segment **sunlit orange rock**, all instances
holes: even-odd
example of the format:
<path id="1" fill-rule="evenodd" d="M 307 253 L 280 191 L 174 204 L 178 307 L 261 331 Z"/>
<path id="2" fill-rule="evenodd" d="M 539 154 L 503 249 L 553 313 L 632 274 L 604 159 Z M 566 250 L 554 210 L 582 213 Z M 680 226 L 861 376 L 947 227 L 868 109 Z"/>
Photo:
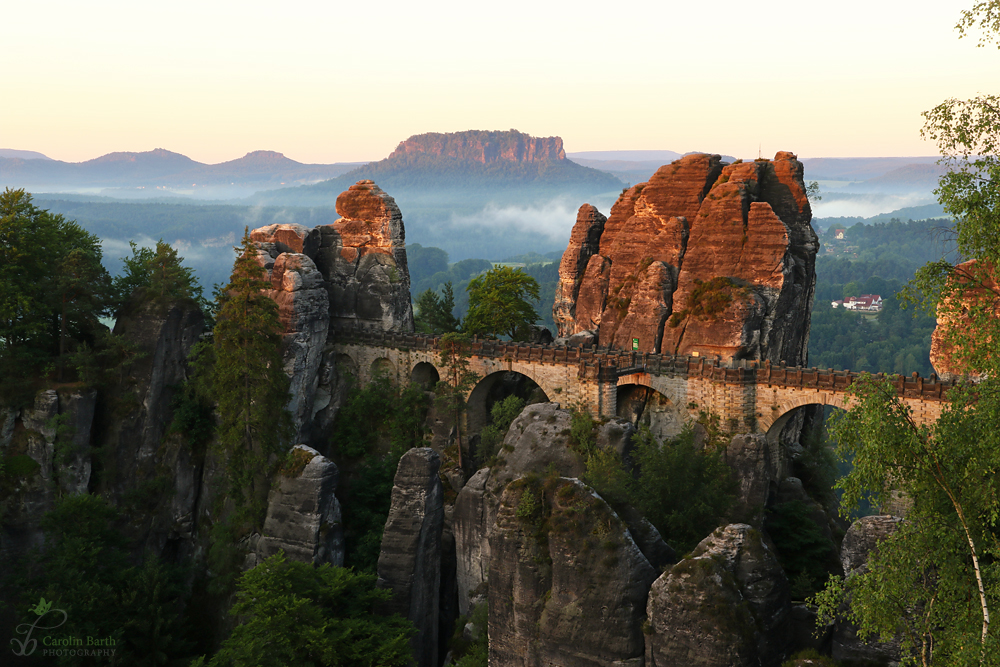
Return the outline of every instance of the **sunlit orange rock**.
<path id="1" fill-rule="evenodd" d="M 581 214 L 560 268 L 556 313 L 561 337 L 597 328 L 600 344 L 631 350 L 635 341 L 639 351 L 720 356 L 724 358 L 759 359 L 798 365 L 805 364 L 809 316 L 815 284 L 815 256 L 819 242 L 810 224 L 811 214 L 802 177 L 802 165 L 792 153 L 779 152 L 774 159 L 725 165 L 719 155 L 693 154 L 660 168 L 649 181 L 625 190 L 613 206 L 593 253 L 593 213 Z"/>
<path id="2" fill-rule="evenodd" d="M 954 341 L 950 340 L 950 335 L 957 327 L 968 327 L 973 323 L 969 311 L 970 307 L 982 307 L 992 310 L 995 315 L 1000 316 L 1000 303 L 997 298 L 1000 289 L 993 266 L 987 262 L 971 260 L 955 267 L 956 273 L 961 279 L 979 285 L 965 292 L 960 306 L 956 308 L 954 302 L 950 300 L 943 301 L 938 307 L 937 322 L 931 341 L 930 360 L 937 374 L 944 379 L 953 379 L 962 375 L 978 376 L 967 365 L 961 361 Z"/>

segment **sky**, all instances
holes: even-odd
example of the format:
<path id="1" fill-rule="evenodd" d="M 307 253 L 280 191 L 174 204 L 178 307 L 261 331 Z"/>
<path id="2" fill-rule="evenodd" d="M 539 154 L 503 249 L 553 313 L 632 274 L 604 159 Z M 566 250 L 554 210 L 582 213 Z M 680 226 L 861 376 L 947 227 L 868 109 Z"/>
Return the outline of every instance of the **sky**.
<path id="1" fill-rule="evenodd" d="M 937 0 L 933 3 L 875 0 L 738 2 L 733 0 L 612 3 L 584 1 L 424 2 L 256 2 L 138 2 L 36 0 L 10 3 L 4 8 L 4 101 L 0 105 L 0 148 L 35 150 L 65 161 L 81 161 L 115 151 L 171 150 L 208 164 L 234 159 L 254 150 L 274 150 L 303 163 L 381 160 L 408 136 L 425 132 L 516 129 L 537 136 L 562 136 L 567 151 L 640 150 L 709 151 L 749 158 L 789 149 L 802 157 L 935 155 L 936 147 L 920 138 L 921 114 L 947 98 L 987 93 L 1000 78 L 1000 53 L 994 45 L 977 49 L 975 36 L 959 40 L 954 25 L 973 0 Z"/>

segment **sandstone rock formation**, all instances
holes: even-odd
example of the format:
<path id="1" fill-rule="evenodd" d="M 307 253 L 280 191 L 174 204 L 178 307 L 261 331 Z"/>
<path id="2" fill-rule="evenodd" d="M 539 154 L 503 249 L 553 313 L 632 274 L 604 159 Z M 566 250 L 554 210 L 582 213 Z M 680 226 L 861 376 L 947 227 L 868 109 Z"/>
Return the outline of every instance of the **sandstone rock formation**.
<path id="1" fill-rule="evenodd" d="M 635 338 L 641 351 L 680 354 L 719 355 L 726 358 L 771 360 L 795 365 L 804 364 L 808 339 L 808 316 L 815 285 L 814 263 L 819 241 L 810 225 L 811 213 L 802 178 L 802 165 L 792 153 L 779 152 L 774 159 L 724 165 L 718 155 L 693 154 L 660 168 L 650 180 L 622 192 L 605 223 L 589 204 L 582 207 L 562 262 L 554 312 L 561 338 L 596 328 L 600 344 L 631 350 Z"/>
<path id="2" fill-rule="evenodd" d="M 644 646 L 641 625 L 646 595 L 656 574 L 619 518 L 596 493 L 577 479 L 553 478 L 534 485 L 526 479 L 506 486 L 490 541 L 491 557 L 489 595 L 489 663 L 498 667 L 513 666 L 593 667 L 617 664 L 641 664 Z"/>
<path id="3" fill-rule="evenodd" d="M 204 330 L 204 318 L 198 305 L 192 301 L 180 301 L 164 305 L 151 303 L 135 304 L 119 316 L 113 332 L 145 353 L 127 369 L 124 382 L 112 389 L 104 402 L 102 422 L 111 426 L 102 433 L 101 445 L 106 453 L 105 467 L 109 470 L 102 478 L 103 490 L 117 497 L 160 474 L 158 466 L 169 465 L 175 472 L 175 499 L 191 500 L 170 510 L 172 515 L 163 519 L 172 524 L 191 523 L 195 493 L 189 482 L 197 476 L 193 468 L 195 464 L 187 452 L 173 451 L 182 447 L 176 443 L 165 445 L 165 437 L 173 417 L 171 402 L 176 388 L 187 379 L 187 357 Z"/>
<path id="4" fill-rule="evenodd" d="M 385 525 L 378 565 L 378 585 L 394 592 L 386 607 L 387 612 L 400 614 L 413 622 L 418 631 L 411 640 L 416 665 L 438 665 L 438 628 L 441 567 L 441 540 L 444 516 L 443 507 L 443 490 L 438 474 L 441 462 L 438 454 L 432 448 L 414 448 L 404 454 L 399 463 L 394 480 L 390 512 Z"/>
<path id="5" fill-rule="evenodd" d="M 502 499 L 511 487 L 517 488 L 533 475 L 544 473 L 569 478 L 581 477 L 585 471 L 584 459 L 573 449 L 569 439 L 570 413 L 551 403 L 528 405 L 512 423 L 505 439 L 502 460 L 497 466 L 480 470 L 467 482 L 458 495 L 452 520 L 456 543 L 458 592 L 460 610 L 464 615 L 479 601 L 488 587 L 491 597 L 495 589 L 492 577 L 498 572 L 493 545 Z M 626 507 L 623 514 L 616 514 L 614 523 L 623 527 L 628 534 L 628 543 L 636 548 L 646 564 L 657 570 L 676 561 L 677 556 L 652 525 L 636 511 Z M 628 458 L 634 426 L 622 420 L 612 420 L 596 427 L 595 438 L 597 446 L 611 448 Z M 604 576 L 597 562 L 580 561 L 577 568 L 582 572 L 592 566 L 597 568 L 597 576 Z M 554 655 L 570 650 L 564 647 L 551 649 Z M 579 654 L 571 651 L 561 659 L 568 659 Z M 594 492 L 573 479 L 590 495 Z M 601 590 L 594 594 L 604 595 L 609 592 Z"/>
<path id="6" fill-rule="evenodd" d="M 266 559 L 280 550 L 284 551 L 289 559 L 316 564 L 329 563 L 342 567 L 344 560 L 344 546 L 340 504 L 335 495 L 340 473 L 335 464 L 315 450 L 303 445 L 296 445 L 291 451 L 268 500 L 267 513 L 257 551 L 260 560 Z"/>
<path id="7" fill-rule="evenodd" d="M 661 575 L 652 586 L 647 607 L 649 631 L 646 637 L 646 665 L 746 666 L 779 664 L 789 638 L 787 628 L 790 617 L 789 586 L 772 549 L 759 532 L 744 524 L 732 524 L 717 530 L 698 545 L 692 554 Z"/>
<path id="8" fill-rule="evenodd" d="M 724 454 L 727 465 L 733 470 L 733 474 L 739 485 L 736 504 L 731 511 L 731 516 L 759 526 L 769 499 L 776 491 L 779 470 L 778 453 L 771 451 L 773 447 L 764 434 L 745 434 L 733 436 Z"/>
<path id="9" fill-rule="evenodd" d="M 955 342 L 948 339 L 950 335 L 958 327 L 968 327 L 971 323 L 971 319 L 967 314 L 970 307 L 974 306 L 987 309 L 995 315 L 1000 315 L 1000 307 L 995 301 L 995 296 L 1000 290 L 993 267 L 986 263 L 975 260 L 971 260 L 955 266 L 956 273 L 969 283 L 982 286 L 967 291 L 963 296 L 961 307 L 957 309 L 950 299 L 938 305 L 938 319 L 931 341 L 930 360 L 937 374 L 947 380 L 971 373 L 969 368 L 959 360 L 955 350 Z"/>
<path id="10" fill-rule="evenodd" d="M 513 421 L 504 440 L 504 445 L 501 453 L 502 463 L 495 468 L 491 477 L 491 486 L 498 495 L 506 484 L 528 473 L 541 473 L 551 468 L 561 475 L 567 477 L 581 477 L 585 471 L 585 466 L 580 456 L 572 450 L 568 437 L 570 426 L 571 415 L 569 411 L 561 409 L 558 403 L 539 403 L 527 406 Z"/>
<path id="11" fill-rule="evenodd" d="M 331 327 L 355 324 L 387 331 L 413 331 L 413 319 L 409 291 L 410 283 L 405 250 L 405 233 L 401 214 L 394 200 L 371 181 L 362 180 L 337 197 L 336 209 L 341 218 L 332 224 L 320 227 L 321 244 L 314 259 L 326 282 L 330 300 Z"/>
<path id="12" fill-rule="evenodd" d="M 450 133 L 427 133 L 413 136 L 400 143 L 388 159 L 395 160 L 419 154 L 440 156 L 486 164 L 502 161 L 511 162 L 546 162 L 566 159 L 562 139 L 558 137 L 538 138 L 514 130 L 506 131 L 478 131 Z"/>
<path id="13" fill-rule="evenodd" d="M 846 578 L 862 572 L 869 557 L 877 547 L 878 543 L 896 531 L 901 521 L 900 517 L 888 516 L 869 516 L 856 520 L 848 530 L 841 545 L 841 560 Z M 832 656 L 835 660 L 868 661 L 879 663 L 899 662 L 901 655 L 901 642 L 898 638 L 890 642 L 862 641 L 857 634 L 857 628 L 847 620 L 838 621 L 834 629 L 832 644 Z"/>
<path id="14" fill-rule="evenodd" d="M 319 230 L 315 228 L 310 228 L 297 224 L 274 224 L 255 229 L 250 234 L 251 240 L 259 244 L 263 244 L 276 249 L 275 257 L 281 253 L 287 252 L 304 254 L 310 258 L 314 257 L 319 248 L 321 240 Z"/>
<path id="15" fill-rule="evenodd" d="M 305 254 L 284 251 L 275 260 L 269 276 L 273 289 L 268 292 L 278 305 L 280 317 L 284 329 L 282 346 L 285 373 L 291 378 L 290 392 L 291 396 L 288 406 L 296 432 L 296 440 L 306 438 L 310 420 L 314 412 L 313 403 L 319 382 L 319 369 L 329 329 L 329 298 L 323 279 L 312 260 Z"/>
<path id="16" fill-rule="evenodd" d="M 878 543 L 895 532 L 902 520 L 898 517 L 877 515 L 860 518 L 853 523 L 845 535 L 841 547 L 841 560 L 845 574 L 849 575 L 862 569 L 873 551 L 877 548 Z"/>
<path id="17" fill-rule="evenodd" d="M 560 281 L 557 286 L 553 309 L 556 323 L 576 321 L 576 306 L 580 290 L 590 259 L 599 252 L 600 240 L 607 218 L 594 207 L 588 204 L 580 206 L 567 248 L 563 255 L 559 269 Z M 560 336 L 567 335 L 560 326 Z"/>
<path id="18" fill-rule="evenodd" d="M 325 342 L 337 327 L 356 326 L 387 331 L 413 331 L 403 220 L 395 201 L 371 181 L 360 181 L 337 197 L 337 211 L 342 217 L 331 224 L 310 228 L 295 224 L 275 224 L 253 230 L 250 234 L 258 249 L 258 258 L 273 288 L 269 293 L 278 305 L 284 330 L 283 341 L 284 369 L 291 379 L 289 406 L 298 441 L 319 444 L 330 427 L 342 378 L 337 371 L 335 360 L 323 357 Z"/>
<path id="19" fill-rule="evenodd" d="M 75 495 L 87 492 L 91 476 L 91 437 L 97 397 L 95 389 L 41 390 L 36 396 L 33 404 L 20 410 L 4 409 L 0 415 L 0 456 L 9 462 L 20 459 L 19 470 L 13 478 L 17 480 L 0 509 L 5 526 L 23 531 L 26 542 L 12 547 L 23 548 L 32 542 L 42 515 L 54 507 L 55 499 L 61 495 Z"/>
<path id="20" fill-rule="evenodd" d="M 472 605 L 483 598 L 484 586 L 488 579 L 490 558 L 488 533 L 495 519 L 495 508 L 491 513 L 486 494 L 486 487 L 490 474 L 490 468 L 483 468 L 470 478 L 458 494 L 452 519 L 452 527 L 455 541 L 456 559 L 456 577 L 460 615 L 469 616 Z"/>

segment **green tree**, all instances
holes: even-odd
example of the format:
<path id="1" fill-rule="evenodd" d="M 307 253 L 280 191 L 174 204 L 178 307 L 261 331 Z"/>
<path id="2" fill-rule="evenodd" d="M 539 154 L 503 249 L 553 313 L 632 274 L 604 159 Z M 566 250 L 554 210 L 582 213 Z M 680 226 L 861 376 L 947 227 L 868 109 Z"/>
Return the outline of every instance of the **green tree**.
<path id="1" fill-rule="evenodd" d="M 822 198 L 819 182 L 815 181 L 811 181 L 807 186 L 806 191 L 807 198 L 809 199 L 810 203 L 820 202 Z"/>
<path id="2" fill-rule="evenodd" d="M 183 266 L 184 258 L 179 256 L 176 250 L 160 239 L 154 248 L 140 247 L 130 240 L 131 256 L 121 258 L 123 264 L 121 273 L 113 280 L 113 292 L 116 309 L 120 310 L 131 300 L 140 299 L 166 303 L 181 299 L 196 300 L 213 327 L 215 308 L 203 297 L 203 291 L 192 268 Z"/>
<path id="3" fill-rule="evenodd" d="M 453 314 L 455 303 L 452 284 L 449 280 L 444 285 L 441 296 L 429 289 L 419 295 L 416 302 L 417 313 L 415 317 L 416 328 L 419 332 L 433 334 L 440 334 L 458 331 L 459 321 Z"/>
<path id="4" fill-rule="evenodd" d="M 213 382 L 220 420 L 214 445 L 225 460 L 230 499 L 239 507 L 246 507 L 257 520 L 266 502 L 269 474 L 281 453 L 288 447 L 292 432 L 290 416 L 285 408 L 289 397 L 289 380 L 283 370 L 281 347 L 282 328 L 276 303 L 262 292 L 271 286 L 265 279 L 264 270 L 257 260 L 257 251 L 246 229 L 226 292 L 227 297 L 214 330 L 215 364 L 213 372 Z"/>
<path id="5" fill-rule="evenodd" d="M 365 665 L 372 667 L 401 667 L 408 664 L 412 656 L 408 638 L 415 632 L 412 623 L 397 615 L 383 616 L 376 613 L 376 608 L 390 597 L 391 591 L 375 589 L 375 575 L 358 574 L 349 569 L 324 564 L 319 566 L 287 560 L 283 553 L 278 553 L 244 574 L 238 584 L 237 601 L 229 613 L 240 619 L 240 623 L 209 663 L 213 667 L 285 667 L 289 665 L 328 667 Z M 204 660 L 198 660 L 193 665 L 205 665 Z"/>
<path id="6" fill-rule="evenodd" d="M 98 248 L 77 247 L 68 252 L 59 264 L 55 286 L 58 291 L 60 328 L 58 357 L 59 361 L 58 380 L 64 381 L 65 358 L 69 350 L 71 322 L 85 321 L 105 311 L 105 305 L 110 299 L 110 282 L 107 272 L 101 264 L 101 256 Z"/>
<path id="7" fill-rule="evenodd" d="M 863 378 L 852 387 L 852 410 L 833 418 L 832 434 L 842 455 L 853 457 L 853 471 L 837 484 L 844 490 L 842 512 L 849 511 L 869 495 L 876 505 L 886 503 L 893 492 L 902 492 L 913 504 L 896 533 L 881 542 L 864 571 L 845 580 L 833 579 L 816 599 L 823 614 L 833 617 L 846 599 L 848 616 L 859 626 L 861 636 L 902 636 L 909 661 L 925 664 L 994 664 L 1000 649 L 997 631 L 990 626 L 990 612 L 1000 593 L 1000 489 L 996 478 L 1000 465 L 1000 354 L 1000 318 L 995 317 L 1000 300 L 991 286 L 1000 255 L 1000 200 L 995 183 L 1000 182 L 1000 97 L 982 96 L 969 100 L 947 100 L 925 114 L 924 136 L 937 141 L 949 171 L 942 177 L 936 194 L 953 219 L 958 255 L 977 262 L 956 267 L 942 260 L 920 269 L 907 294 L 908 299 L 938 310 L 938 316 L 952 323 L 946 337 L 967 369 L 984 374 L 980 383 L 963 383 L 951 390 L 941 418 L 932 425 L 918 426 L 890 383 L 877 378 Z M 997 39 L 999 2 L 990 0 L 964 13 L 958 27 L 962 34 L 978 22 L 987 30 L 986 40 Z"/>
<path id="8" fill-rule="evenodd" d="M 353 471 L 351 484 L 344 489 L 346 496 L 341 496 L 345 537 L 345 564 L 365 572 L 376 573 L 384 526 L 391 506 L 391 493 L 399 460 L 407 450 L 423 445 L 426 415 L 429 401 L 425 392 L 412 385 L 400 391 L 386 376 L 375 378 L 363 387 L 351 387 L 344 404 L 338 412 L 330 441 L 331 451 L 338 465 Z"/>
<path id="9" fill-rule="evenodd" d="M 694 446 L 694 431 L 687 429 L 674 439 L 659 444 L 644 425 L 636 437 L 637 442 L 633 455 L 638 474 L 628 482 L 629 496 L 632 503 L 661 533 L 664 539 L 682 554 L 688 551 L 720 524 L 735 500 L 737 485 L 730 469 L 722 459 L 722 449 L 707 447 L 700 452 Z"/>
<path id="10" fill-rule="evenodd" d="M 931 426 L 918 426 L 889 381 L 867 375 L 851 386 L 852 409 L 832 417 L 831 434 L 843 459 L 853 458 L 853 470 L 837 484 L 843 490 L 842 512 L 845 516 L 867 500 L 880 507 L 901 491 L 913 504 L 899 530 L 881 543 L 865 571 L 842 582 L 835 579 L 817 599 L 823 613 L 833 616 L 846 596 L 850 604 L 849 617 L 858 625 L 863 636 L 903 636 L 905 650 L 924 664 L 975 664 L 1000 649 L 996 631 L 990 631 L 990 607 L 996 600 L 1000 578 L 1000 485 L 996 472 L 1000 468 L 1000 396 L 993 380 L 952 390 L 941 418 Z"/>
<path id="11" fill-rule="evenodd" d="M 483 428 L 480 434 L 480 442 L 475 462 L 479 465 L 491 465 L 490 461 L 497 455 L 512 422 L 522 411 L 525 405 L 525 400 L 515 395 L 510 395 L 501 401 L 497 401 L 491 408 L 491 424 Z"/>
<path id="12" fill-rule="evenodd" d="M 76 344 L 85 342 L 92 346 L 102 327 L 97 319 L 108 311 L 110 278 L 101 265 L 101 249 L 99 239 L 73 222 L 34 207 L 30 193 L 7 188 L 0 196 L 0 347 L 0 395 L 7 403 L 24 403 L 33 395 L 32 379 L 38 377 L 45 367 L 57 360 L 61 368 L 64 358 Z"/>
<path id="13" fill-rule="evenodd" d="M 16 611 L 23 614 L 42 597 L 66 613 L 66 622 L 58 631 L 61 636 L 107 638 L 115 641 L 116 657 L 122 665 L 163 665 L 180 658 L 190 658 L 193 642 L 189 641 L 190 630 L 182 615 L 184 594 L 183 573 L 151 557 L 136 566 L 129 545 L 118 528 L 123 519 L 119 511 L 99 496 L 84 494 L 64 498 L 43 518 L 42 527 L 45 533 L 44 547 L 17 565 L 0 568 L 4 578 L 18 592 Z M 99 664 L 99 660 L 67 655 L 43 662 L 47 664 L 74 665 Z M 29 613 L 21 620 L 29 622 L 38 616 Z"/>
<path id="14" fill-rule="evenodd" d="M 140 247 L 133 241 L 129 241 L 131 256 L 121 257 L 122 265 L 121 272 L 113 280 L 113 287 L 118 308 L 126 302 L 137 289 L 149 287 L 149 266 L 155 254 L 153 249 L 146 247 Z"/>
<path id="15" fill-rule="evenodd" d="M 449 415 L 455 429 L 458 452 L 458 466 L 463 466 L 462 417 L 467 407 L 465 396 L 475 387 L 478 377 L 471 369 L 469 360 L 471 356 L 468 335 L 463 333 L 449 333 L 443 335 L 439 341 L 440 363 L 445 372 L 444 378 L 440 380 L 435 388 L 437 406 L 445 414 Z"/>
<path id="16" fill-rule="evenodd" d="M 201 296 L 201 289 L 192 269 L 181 264 L 183 258 L 179 257 L 177 251 L 161 239 L 157 242 L 155 252 L 148 262 L 149 272 L 149 289 L 152 295 L 159 299 L 197 298 Z"/>
<path id="17" fill-rule="evenodd" d="M 536 280 L 521 270 L 505 266 L 492 269 L 471 280 L 467 288 L 469 296 L 469 306 L 462 328 L 468 334 L 494 337 L 504 335 L 514 340 L 525 340 L 529 336 L 530 326 L 538 320 L 539 316 L 529 299 L 535 302 L 539 301 L 539 286 Z"/>

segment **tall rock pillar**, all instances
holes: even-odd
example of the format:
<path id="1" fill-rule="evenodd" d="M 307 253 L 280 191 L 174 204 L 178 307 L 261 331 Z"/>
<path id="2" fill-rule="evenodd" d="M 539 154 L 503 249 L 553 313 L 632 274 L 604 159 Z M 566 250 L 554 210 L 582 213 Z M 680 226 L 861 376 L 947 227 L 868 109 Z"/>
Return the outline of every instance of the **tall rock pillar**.
<path id="1" fill-rule="evenodd" d="M 415 664 L 421 667 L 434 667 L 438 665 L 438 631 L 441 566 L 441 539 L 444 521 L 443 488 L 439 477 L 440 457 L 432 448 L 411 448 L 400 460 L 394 480 L 390 512 L 385 525 L 378 565 L 378 586 L 392 591 L 393 595 L 385 610 L 406 617 L 416 626 L 417 632 L 411 640 Z"/>

